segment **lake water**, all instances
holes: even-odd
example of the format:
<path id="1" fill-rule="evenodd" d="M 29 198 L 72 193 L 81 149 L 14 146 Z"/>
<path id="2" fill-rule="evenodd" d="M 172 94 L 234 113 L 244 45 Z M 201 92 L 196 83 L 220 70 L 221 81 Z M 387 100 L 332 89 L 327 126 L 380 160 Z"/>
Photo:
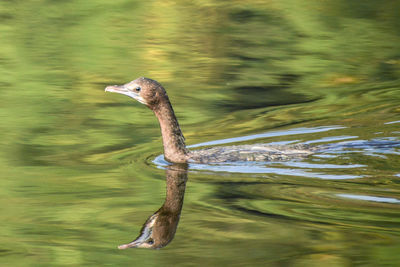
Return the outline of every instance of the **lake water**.
<path id="1" fill-rule="evenodd" d="M 0 2 L 0 168 L 1 233 L 0 266 L 400 266 L 400 30 L 400 1 L 256 1 L 132 1 L 128 0 L 106 1 L 9 1 Z M 127 97 L 103 92 L 106 85 L 124 83 L 141 76 L 156 79 L 166 87 L 188 144 L 193 148 L 210 145 L 267 143 L 276 144 L 302 143 L 321 148 L 308 159 L 265 163 L 190 164 L 187 170 L 171 170 L 163 159 L 161 138 L 157 120 L 149 109 Z M 169 244 L 158 250 L 133 248 L 121 251 L 117 247 L 136 238 L 146 220 L 164 204 L 167 179 L 169 192 L 166 203 L 177 201 L 169 225 Z M 183 210 L 178 209 L 184 193 Z"/>

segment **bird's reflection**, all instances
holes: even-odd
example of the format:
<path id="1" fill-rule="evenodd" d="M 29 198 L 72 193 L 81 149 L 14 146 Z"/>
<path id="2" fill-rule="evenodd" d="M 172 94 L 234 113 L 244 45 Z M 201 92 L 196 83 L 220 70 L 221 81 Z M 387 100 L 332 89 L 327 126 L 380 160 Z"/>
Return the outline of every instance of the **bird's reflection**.
<path id="1" fill-rule="evenodd" d="M 187 178 L 187 164 L 175 164 L 167 167 L 166 170 L 166 198 L 164 203 L 161 208 L 148 218 L 144 224 L 138 237 L 133 241 L 127 244 L 121 245 L 117 248 L 122 249 L 137 247 L 135 248 L 149 248 L 158 249 L 167 245 L 173 238 L 175 234 L 180 217 L 183 204 L 185 189 Z"/>

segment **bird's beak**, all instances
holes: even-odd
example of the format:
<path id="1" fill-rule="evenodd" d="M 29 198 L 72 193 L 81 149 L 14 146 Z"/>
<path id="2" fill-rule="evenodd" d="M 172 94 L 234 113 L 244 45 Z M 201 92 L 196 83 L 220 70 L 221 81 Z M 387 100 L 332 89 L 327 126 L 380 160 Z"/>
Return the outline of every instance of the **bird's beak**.
<path id="1" fill-rule="evenodd" d="M 140 95 L 140 94 L 131 90 L 126 87 L 126 85 L 109 85 L 111 86 L 107 86 L 105 89 L 106 92 L 112 92 L 121 94 L 126 95 L 132 98 L 133 98 L 143 104 L 146 104 L 144 100 Z"/>
<path id="2" fill-rule="evenodd" d="M 111 86 L 107 86 L 105 89 L 106 92 L 111 92 L 118 93 L 130 96 L 132 97 L 131 94 L 132 92 L 129 90 L 123 85 L 109 85 Z"/>

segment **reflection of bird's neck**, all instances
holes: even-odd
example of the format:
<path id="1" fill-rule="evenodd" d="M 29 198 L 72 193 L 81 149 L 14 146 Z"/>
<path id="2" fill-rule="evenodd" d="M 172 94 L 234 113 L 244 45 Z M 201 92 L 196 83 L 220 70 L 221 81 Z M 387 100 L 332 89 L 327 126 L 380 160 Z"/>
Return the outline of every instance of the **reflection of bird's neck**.
<path id="1" fill-rule="evenodd" d="M 161 248 L 167 245 L 173 238 L 175 234 L 180 217 L 180 215 L 183 204 L 185 189 L 187 178 L 187 164 L 176 164 L 167 167 L 166 176 L 167 187 L 166 194 L 166 198 L 164 203 L 158 211 L 148 218 L 142 228 L 140 235 L 132 242 L 119 246 L 120 249 L 124 249 L 132 247 L 149 248 Z"/>
<path id="2" fill-rule="evenodd" d="M 164 203 L 161 209 L 167 210 L 172 214 L 180 214 L 182 208 L 186 182 L 187 178 L 187 172 L 180 169 L 174 169 L 174 166 L 169 166 L 166 173 L 166 181 L 167 185 L 166 192 L 166 198 Z"/>
<path id="3" fill-rule="evenodd" d="M 167 95 L 165 93 L 165 97 L 153 108 L 153 110 L 159 121 L 160 126 L 163 140 L 164 151 L 164 155 L 167 160 L 171 162 L 179 163 L 183 163 L 187 162 L 188 158 L 188 151 L 185 145 L 185 140 L 180 128 L 179 124 L 175 115 L 172 107 Z"/>

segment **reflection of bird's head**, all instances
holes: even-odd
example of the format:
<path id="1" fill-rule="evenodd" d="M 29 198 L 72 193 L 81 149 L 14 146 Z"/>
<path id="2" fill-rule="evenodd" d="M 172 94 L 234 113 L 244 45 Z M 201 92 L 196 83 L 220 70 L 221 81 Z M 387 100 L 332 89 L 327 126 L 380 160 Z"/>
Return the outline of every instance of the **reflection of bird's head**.
<path id="1" fill-rule="evenodd" d="M 153 248 L 154 244 L 155 244 L 153 236 L 153 230 L 155 222 L 156 221 L 158 216 L 157 214 L 153 214 L 145 223 L 142 228 L 141 231 L 140 235 L 133 241 L 131 243 L 125 244 L 118 246 L 119 249 L 123 249 L 136 247 L 143 248 Z"/>
<path id="2" fill-rule="evenodd" d="M 161 248 L 167 245 L 173 238 L 175 234 L 179 219 L 179 214 L 173 213 L 162 208 L 151 216 L 148 219 L 142 227 L 140 235 L 133 241 L 127 244 L 120 245 L 118 248 L 120 249 L 133 248 L 149 248 L 156 249 Z"/>

